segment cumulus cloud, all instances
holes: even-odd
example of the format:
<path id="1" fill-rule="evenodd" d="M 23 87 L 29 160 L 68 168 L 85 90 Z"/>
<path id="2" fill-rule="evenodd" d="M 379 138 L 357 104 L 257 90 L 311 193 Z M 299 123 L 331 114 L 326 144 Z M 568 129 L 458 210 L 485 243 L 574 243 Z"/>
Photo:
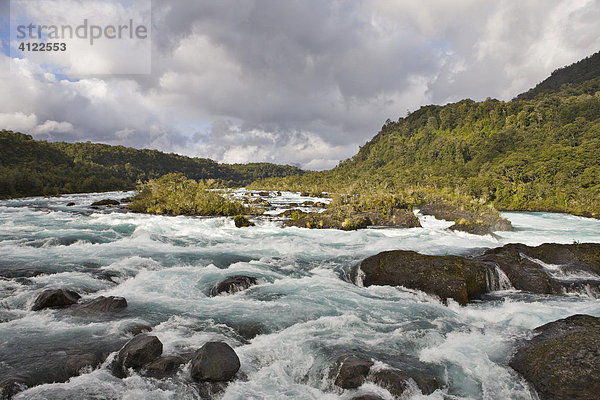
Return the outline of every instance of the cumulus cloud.
<path id="1" fill-rule="evenodd" d="M 11 72 L 0 70 L 0 122 L 51 140 L 88 140 L 171 151 L 228 162 L 270 161 L 317 169 L 328 168 L 355 153 L 360 145 L 373 136 L 387 118 L 396 119 L 424 104 L 493 97 L 508 100 L 545 78 L 553 69 L 576 61 L 600 49 L 600 4 L 593 0 L 544 0 L 485 2 L 474 0 L 434 0 L 426 2 L 373 0 L 347 2 L 256 0 L 188 1 L 174 0 L 167 2 L 154 2 L 153 25 L 152 73 L 148 75 L 86 77 L 75 81 L 52 73 L 31 58 L 12 60 Z M 108 61 L 114 56 L 109 50 L 98 53 Z"/>

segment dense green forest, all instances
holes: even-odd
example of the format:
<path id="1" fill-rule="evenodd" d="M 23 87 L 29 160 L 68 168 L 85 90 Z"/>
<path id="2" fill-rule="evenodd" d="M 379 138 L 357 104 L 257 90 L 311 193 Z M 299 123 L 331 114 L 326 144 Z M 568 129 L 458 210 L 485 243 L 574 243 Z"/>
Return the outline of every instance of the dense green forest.
<path id="1" fill-rule="evenodd" d="M 364 145 L 355 156 L 342 162 L 332 170 L 276 179 L 266 179 L 253 183 L 251 187 L 269 189 L 348 193 L 404 193 L 414 205 L 422 198 L 438 193 L 443 197 L 469 196 L 474 202 L 492 205 L 501 210 L 539 210 L 568 212 L 580 215 L 600 217 L 600 57 L 598 53 L 592 57 L 556 72 L 553 85 L 532 89 L 538 94 L 529 100 L 527 96 L 507 102 L 490 99 L 480 102 L 465 100 L 444 106 L 426 106 L 397 121 L 387 121 L 376 136 Z M 582 83 L 565 82 L 566 77 L 588 76 L 587 70 L 595 77 Z"/>
<path id="2" fill-rule="evenodd" d="M 298 168 L 264 163 L 242 164 L 220 164 L 208 159 L 186 157 L 174 154 L 168 154 L 153 150 L 140 150 L 119 146 L 89 143 L 71 143 L 36 141 L 29 135 L 3 130 L 0 134 L 0 198 L 6 198 L 39 195 L 54 195 L 62 193 L 92 192 L 101 191 L 134 189 L 138 180 L 144 181 L 174 172 L 180 172 L 193 179 L 218 179 L 221 185 L 230 186 L 244 185 L 259 178 L 284 176 L 303 173 Z"/>
<path id="3" fill-rule="evenodd" d="M 531 100 L 541 93 L 557 91 L 561 89 L 565 89 L 563 85 L 576 85 L 598 77 L 600 77 L 600 51 L 573 64 L 556 70 L 546 79 L 528 91 L 516 97 L 520 100 Z"/>

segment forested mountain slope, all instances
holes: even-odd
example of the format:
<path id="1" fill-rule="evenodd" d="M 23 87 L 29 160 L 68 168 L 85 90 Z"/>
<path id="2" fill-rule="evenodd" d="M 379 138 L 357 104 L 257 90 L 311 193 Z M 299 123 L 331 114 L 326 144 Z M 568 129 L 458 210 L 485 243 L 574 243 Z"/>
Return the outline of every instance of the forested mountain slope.
<path id="1" fill-rule="evenodd" d="M 443 106 L 426 106 L 397 121 L 387 121 L 376 136 L 364 145 L 355 156 L 342 162 L 333 170 L 277 179 L 268 179 L 254 183 L 253 187 L 356 193 L 367 192 L 403 192 L 407 197 L 413 191 L 467 194 L 480 203 L 493 204 L 497 209 L 514 210 L 542 210 L 571 212 L 579 215 L 600 216 L 600 70 L 595 77 L 582 83 L 565 82 L 560 89 L 545 91 L 530 99 L 526 96 L 507 102 L 490 99 L 480 102 L 466 100 Z M 581 63 L 560 70 L 560 76 L 574 76 L 573 81 L 579 81 L 577 73 Z M 590 58 L 597 63 L 600 59 L 597 54 Z"/>
<path id="2" fill-rule="evenodd" d="M 52 143 L 34 140 L 29 135 L 3 130 L 0 134 L 0 198 L 40 195 L 52 195 L 62 193 L 133 189 L 139 179 L 143 181 L 174 172 L 181 172 L 192 179 L 217 179 L 228 185 L 242 185 L 260 178 L 302 173 L 298 168 L 264 163 L 244 164 L 220 164 L 208 159 L 186 157 L 174 154 L 168 154 L 153 150 L 139 150 L 125 147 L 91 143 Z"/>

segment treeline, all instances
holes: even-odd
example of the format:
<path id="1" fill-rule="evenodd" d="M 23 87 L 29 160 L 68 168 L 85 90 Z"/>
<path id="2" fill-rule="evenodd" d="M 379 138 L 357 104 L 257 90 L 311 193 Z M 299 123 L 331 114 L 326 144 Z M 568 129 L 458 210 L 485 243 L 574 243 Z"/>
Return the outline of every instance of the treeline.
<path id="1" fill-rule="evenodd" d="M 241 164 L 220 164 L 208 159 L 187 157 L 174 154 L 168 154 L 153 150 L 141 150 L 119 146 L 90 143 L 53 143 L 34 140 L 31 136 L 2 129 L 0 133 L 0 198 L 7 198 L 40 195 L 56 195 L 62 193 L 75 193 L 134 189 L 138 181 L 145 181 L 175 172 L 180 172 L 192 179 L 215 179 L 223 186 L 243 186 L 259 178 L 272 177 L 280 177 L 304 172 L 295 167 L 263 163 Z"/>
<path id="2" fill-rule="evenodd" d="M 481 102 L 466 100 L 444 106 L 426 106 L 398 121 L 387 121 L 376 136 L 362 147 L 357 155 L 341 163 L 332 170 L 282 178 L 261 180 L 250 185 L 256 188 L 321 192 L 356 193 L 374 192 L 383 193 L 455 193 L 458 198 L 464 194 L 482 204 L 489 204 L 504 210 L 538 210 L 568 212 L 580 215 L 600 217 L 600 76 L 582 83 L 562 85 L 558 91 L 543 91 L 531 100 L 517 100 L 506 102 L 491 99 Z"/>
<path id="3" fill-rule="evenodd" d="M 551 76 L 546 79 L 528 91 L 519 95 L 516 99 L 525 100 L 531 100 L 541 93 L 546 92 L 558 91 L 565 85 L 577 85 L 600 76 L 600 51 L 594 54 L 566 67 L 560 68 L 552 72 Z"/>

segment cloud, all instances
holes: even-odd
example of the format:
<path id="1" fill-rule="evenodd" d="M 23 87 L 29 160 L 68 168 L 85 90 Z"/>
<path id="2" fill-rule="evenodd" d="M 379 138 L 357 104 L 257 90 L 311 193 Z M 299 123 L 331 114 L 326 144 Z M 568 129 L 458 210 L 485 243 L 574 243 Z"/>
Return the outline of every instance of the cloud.
<path id="1" fill-rule="evenodd" d="M 16 131 L 28 131 L 36 126 L 37 122 L 37 118 L 35 114 L 26 114 L 22 112 L 15 112 L 11 113 L 0 113 L 0 125 L 4 129 Z"/>
<path id="2" fill-rule="evenodd" d="M 554 69 L 576 61 L 600 49 L 600 3 L 592 0 L 532 0 L 525 2 L 483 2 L 476 0 L 433 0 L 428 2 L 371 0 L 356 2 L 308 0 L 299 1 L 259 0 L 185 1 L 154 2 L 152 69 L 151 75 L 90 77 L 73 81 L 48 71 L 34 59 L 12 60 L 12 72 L 0 71 L 0 104 L 6 122 L 48 140 L 87 140 L 172 151 L 230 162 L 267 161 L 319 169 L 332 167 L 340 160 L 351 156 L 376 133 L 387 118 L 395 119 L 427 103 L 441 104 L 469 97 L 477 100 L 492 97 L 508 100 L 544 79 Z M 109 63 L 116 55 L 104 48 L 99 54 Z"/>

